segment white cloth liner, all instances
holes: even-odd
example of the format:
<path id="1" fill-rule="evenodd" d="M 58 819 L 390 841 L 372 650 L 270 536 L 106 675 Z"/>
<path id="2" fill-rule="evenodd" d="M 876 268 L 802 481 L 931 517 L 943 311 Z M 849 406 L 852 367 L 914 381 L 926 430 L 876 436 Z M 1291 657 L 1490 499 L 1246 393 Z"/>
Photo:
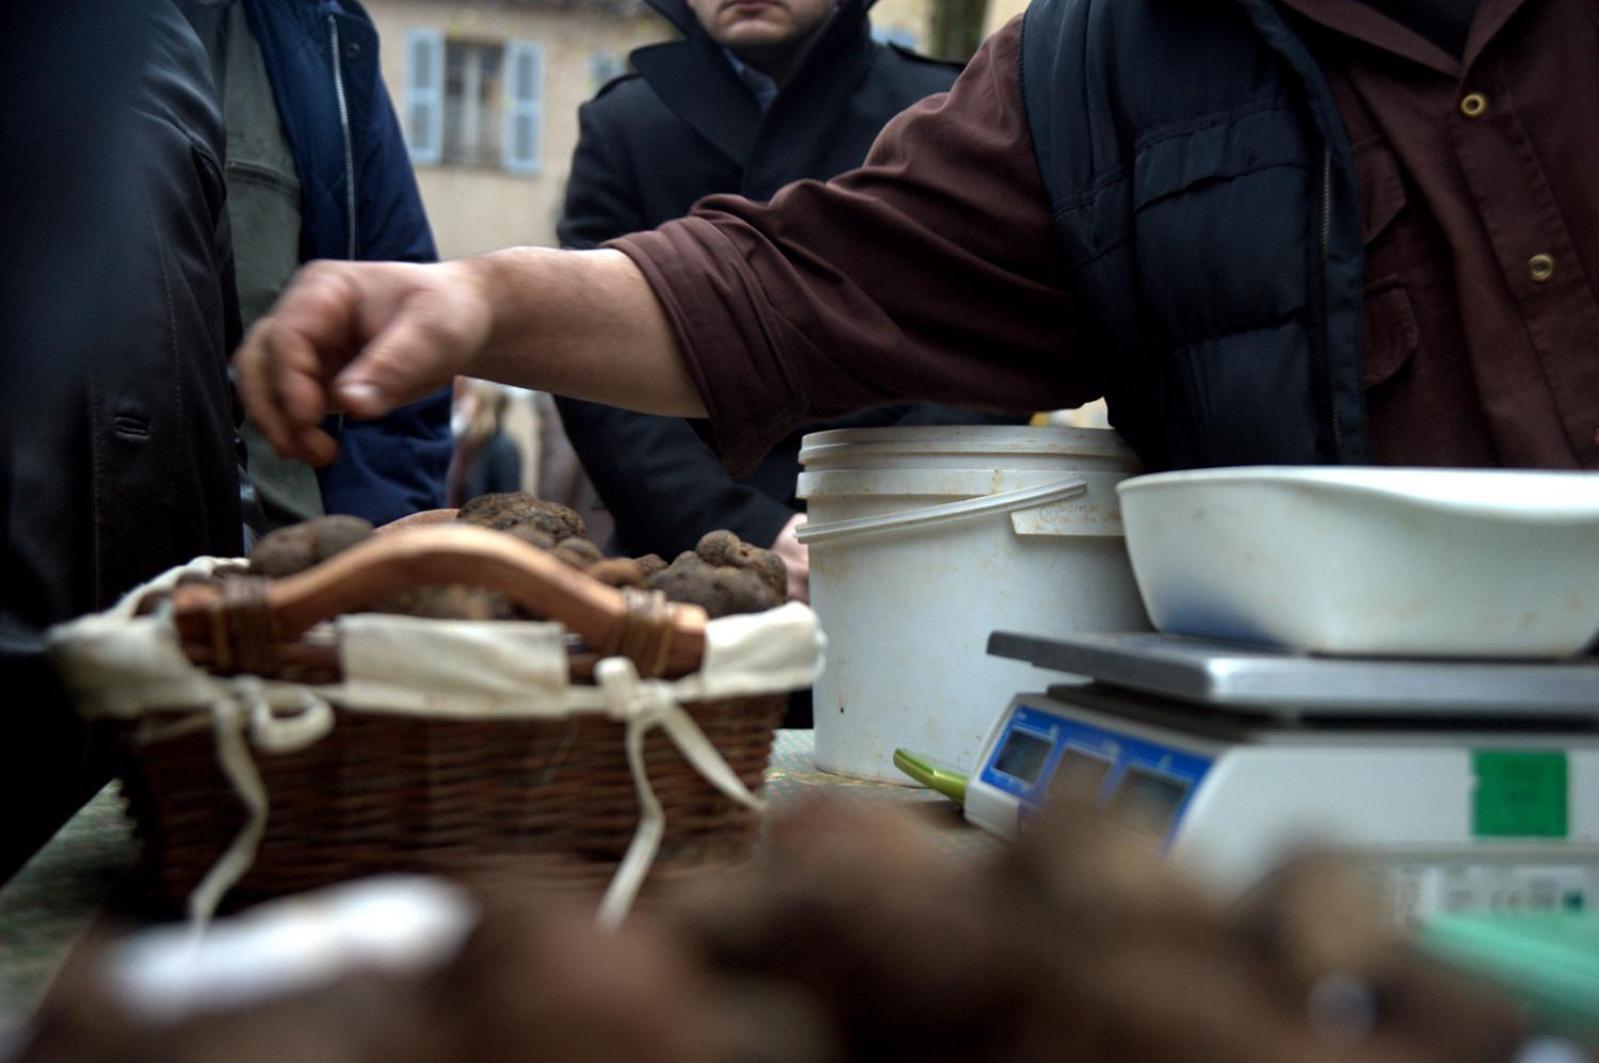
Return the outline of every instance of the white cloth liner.
<path id="1" fill-rule="evenodd" d="M 218 921 L 202 942 L 183 926 L 160 926 L 144 929 L 108 948 L 101 960 L 106 983 L 119 1003 L 139 1017 L 154 1023 L 170 1023 L 213 1012 L 249 1007 L 276 998 L 325 986 L 354 971 L 373 970 L 402 975 L 438 969 L 454 955 L 479 921 L 480 911 L 467 893 L 443 879 L 390 873 L 265 903 L 233 918 Z"/>
<path id="2" fill-rule="evenodd" d="M 563 627 L 552 623 L 437 620 L 357 613 L 335 620 L 343 681 L 315 686 L 242 676 L 217 678 L 196 667 L 183 655 L 169 608 L 138 618 L 132 611 L 147 591 L 171 587 L 185 572 L 208 573 L 220 560 L 207 558 L 168 572 L 131 593 L 110 610 L 59 626 L 51 631 L 49 652 L 83 715 L 135 719 L 151 711 L 193 707 L 193 720 L 144 731 L 147 741 L 208 725 L 215 731 L 218 763 L 250 814 L 236 839 L 189 898 L 189 915 L 197 932 L 207 924 L 225 893 L 250 869 L 271 806 L 251 752 L 292 752 L 316 743 L 336 726 L 332 708 L 454 718 L 555 718 L 595 711 L 626 722 L 625 743 L 641 809 L 639 828 L 603 899 L 598 919 L 613 927 L 625 917 L 652 864 L 664 830 L 664 816 L 643 768 L 642 747 L 648 731 L 659 725 L 700 774 L 727 796 L 757 810 L 761 806 L 681 706 L 686 702 L 790 691 L 808 686 L 821 668 L 825 640 L 809 607 L 793 602 L 764 613 L 725 617 L 708 622 L 701 670 L 677 680 L 644 680 L 624 657 L 598 662 L 595 687 L 569 684 Z"/>

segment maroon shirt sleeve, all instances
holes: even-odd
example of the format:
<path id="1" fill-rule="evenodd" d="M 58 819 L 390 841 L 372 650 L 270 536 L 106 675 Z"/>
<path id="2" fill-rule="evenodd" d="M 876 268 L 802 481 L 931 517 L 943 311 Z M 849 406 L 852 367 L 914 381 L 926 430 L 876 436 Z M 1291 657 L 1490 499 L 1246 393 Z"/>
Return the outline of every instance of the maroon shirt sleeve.
<path id="1" fill-rule="evenodd" d="M 948 94 L 932 96 L 895 119 L 877 139 L 863 167 L 827 182 L 803 181 L 787 186 L 766 206 L 730 196 L 709 196 L 690 216 L 610 243 L 637 262 L 666 310 L 711 417 L 713 438 L 729 467 L 746 468 L 801 422 L 887 402 L 922 400 L 1021 412 L 1078 405 L 1100 394 L 1093 360 L 1069 354 L 1071 327 L 1048 207 L 1019 96 L 1019 18 L 992 36 Z"/>

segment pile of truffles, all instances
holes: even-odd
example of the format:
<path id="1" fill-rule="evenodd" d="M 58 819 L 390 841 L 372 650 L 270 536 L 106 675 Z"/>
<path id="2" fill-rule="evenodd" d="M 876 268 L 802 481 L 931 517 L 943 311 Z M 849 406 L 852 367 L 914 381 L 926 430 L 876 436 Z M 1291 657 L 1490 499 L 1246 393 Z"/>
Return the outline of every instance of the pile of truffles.
<path id="1" fill-rule="evenodd" d="M 671 564 L 651 573 L 643 583 L 647 589 L 663 591 L 670 600 L 699 604 L 713 617 L 735 613 L 761 611 L 786 599 L 787 574 L 785 563 L 776 553 L 747 544 L 730 531 L 713 531 L 702 537 L 694 550 L 681 553 Z"/>
<path id="2" fill-rule="evenodd" d="M 541 549 L 575 569 L 609 585 L 662 591 L 670 600 L 702 605 L 711 617 L 765 611 L 786 599 L 786 570 L 783 560 L 772 552 L 746 544 L 730 531 L 713 531 L 702 538 L 695 551 L 684 552 L 669 565 L 654 553 L 641 558 L 607 558 L 587 536 L 585 523 L 573 509 L 520 492 L 483 495 L 466 503 L 457 513 L 455 520 L 508 534 Z M 250 555 L 250 571 L 257 575 L 280 578 L 306 570 L 374 534 L 371 524 L 352 516 L 326 516 L 264 535 Z M 448 619 L 512 619 L 526 616 L 505 594 L 456 584 L 409 588 L 374 605 L 374 611 Z"/>
<path id="3" fill-rule="evenodd" d="M 1525 1016 L 1494 991 L 1430 963 L 1383 927 L 1362 884 L 1340 865 L 1312 858 L 1292 863 L 1243 904 L 1222 905 L 1171 872 L 1149 848 L 1071 804 L 1046 813 L 1022 841 L 985 863 L 951 856 L 933 843 L 925 825 L 901 813 L 850 803 L 802 807 L 773 821 L 764 858 L 742 875 L 722 878 L 635 914 L 617 935 L 597 931 L 586 914 L 550 900 L 486 897 L 484 917 L 463 947 L 440 966 L 407 976 L 367 975 L 284 994 L 267 1004 L 157 1025 L 135 1019 L 87 974 L 63 980 L 22 1060 L 184 1060 L 248 1058 L 428 1060 L 703 1061 L 710 1063 L 838 1063 L 880 1060 L 1109 1063 L 1498 1063 L 1516 1060 L 1530 1035 Z"/>

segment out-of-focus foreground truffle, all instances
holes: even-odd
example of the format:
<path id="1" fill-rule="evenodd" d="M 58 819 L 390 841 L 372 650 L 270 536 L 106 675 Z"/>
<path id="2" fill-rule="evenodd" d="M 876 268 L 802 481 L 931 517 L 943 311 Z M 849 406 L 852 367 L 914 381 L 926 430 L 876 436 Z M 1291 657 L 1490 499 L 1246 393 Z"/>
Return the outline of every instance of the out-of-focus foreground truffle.
<path id="1" fill-rule="evenodd" d="M 805 806 L 772 822 L 764 857 L 743 872 L 657 901 L 609 936 L 572 910 L 521 891 L 514 902 L 490 900 L 478 929 L 443 967 L 408 978 L 365 975 L 259 1006 L 157 1026 L 132 1019 L 81 967 L 48 1002 L 26 1061 L 287 1058 L 329 1060 L 686 1060 L 794 1063 L 880 1060 L 1109 1063 L 1510 1063 L 1528 1036 L 1522 1015 L 1495 993 L 1430 964 L 1382 926 L 1360 882 L 1335 862 L 1295 861 L 1244 903 L 1221 904 L 1178 876 L 1147 847 L 1076 805 L 1054 808 L 1018 844 L 986 862 L 952 856 L 932 843 L 925 827 L 901 813 L 851 802 Z"/>

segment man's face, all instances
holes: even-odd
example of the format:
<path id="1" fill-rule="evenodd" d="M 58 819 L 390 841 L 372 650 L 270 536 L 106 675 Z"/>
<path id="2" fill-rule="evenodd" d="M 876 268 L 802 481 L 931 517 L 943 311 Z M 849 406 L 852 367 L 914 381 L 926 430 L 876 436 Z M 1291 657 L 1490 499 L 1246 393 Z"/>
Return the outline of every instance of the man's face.
<path id="1" fill-rule="evenodd" d="M 833 11 L 836 0 L 687 0 L 702 26 L 713 40 L 745 59 L 758 61 L 804 44 Z"/>

